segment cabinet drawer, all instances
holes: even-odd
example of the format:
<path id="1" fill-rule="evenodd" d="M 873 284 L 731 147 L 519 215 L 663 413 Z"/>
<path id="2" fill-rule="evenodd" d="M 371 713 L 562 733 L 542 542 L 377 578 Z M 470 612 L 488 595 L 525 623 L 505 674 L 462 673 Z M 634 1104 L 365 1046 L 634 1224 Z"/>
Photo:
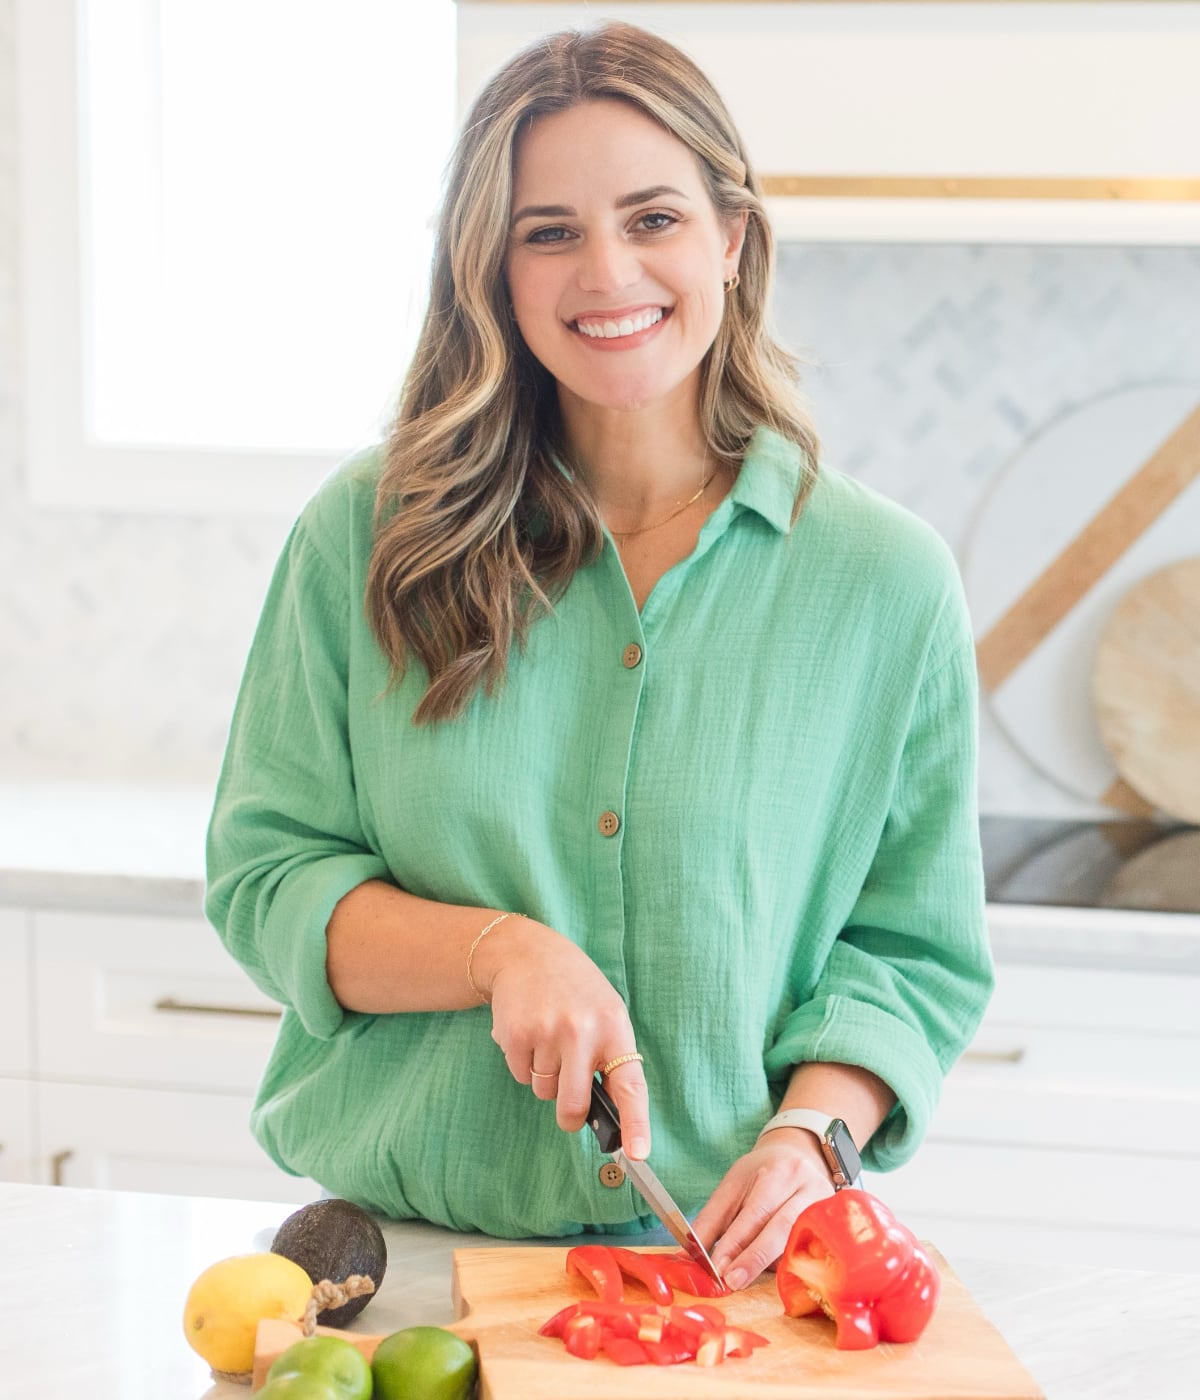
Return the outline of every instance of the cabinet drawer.
<path id="1" fill-rule="evenodd" d="M 25 911 L 0 908 L 0 1074 L 22 1075 L 30 1071 L 32 1054 L 29 1009 L 30 984 L 28 954 L 28 925 Z"/>
<path id="2" fill-rule="evenodd" d="M 1044 1236 L 1071 1245 L 1071 1258 L 1135 1269 L 1169 1269 L 1182 1272 L 1200 1272 L 1200 1216 L 1181 1204 L 1193 1200 L 1198 1162 L 1180 1155 L 1143 1155 L 1116 1150 L 1105 1153 L 926 1141 L 915 1158 L 896 1172 L 866 1175 L 864 1185 L 885 1200 L 916 1233 L 946 1250 L 950 1239 L 961 1239 L 970 1231 L 988 1230 L 996 1257 L 1021 1257 L 1026 1243 Z M 1010 1230 L 1013 1242 L 1004 1244 Z"/>
<path id="3" fill-rule="evenodd" d="M 70 1084 L 43 1083 L 38 1087 L 41 1149 L 46 1163 L 44 1179 L 75 1187 L 303 1203 L 319 1198 L 320 1188 L 309 1179 L 292 1177 L 276 1168 L 252 1137 L 248 1127 L 251 1099 L 246 1096 Z"/>
<path id="4" fill-rule="evenodd" d="M 1152 1154 L 1159 1145 L 1161 1130 L 1153 1128 L 1155 1121 L 1169 1125 L 1165 1132 L 1170 1151 L 1192 1159 L 1200 1176 L 1200 1088 L 1168 1089 L 1154 1083 L 1153 1077 L 1137 1082 L 1072 1081 L 1069 1077 L 1037 1078 L 1016 1073 L 1004 1079 L 965 1073 L 957 1067 L 948 1077 L 928 1135 L 930 1140 L 1021 1145 Z"/>
<path id="5" fill-rule="evenodd" d="M 1200 1001 L 1200 976 L 1003 962 L 997 963 L 995 990 L 981 1028 L 988 1033 L 1014 1027 L 1080 1028 L 1106 1032 L 1118 1031 L 1147 1032 L 1156 1035 L 1197 1036 L 1196 1009 Z"/>
<path id="6" fill-rule="evenodd" d="M 226 952 L 213 931 L 201 919 L 55 913 L 35 913 L 36 983 L 36 1071 L 40 1078 L 147 1085 L 166 1084 L 215 1090 L 251 1091 L 258 1082 L 277 1029 L 280 1008 L 263 996 Z"/>

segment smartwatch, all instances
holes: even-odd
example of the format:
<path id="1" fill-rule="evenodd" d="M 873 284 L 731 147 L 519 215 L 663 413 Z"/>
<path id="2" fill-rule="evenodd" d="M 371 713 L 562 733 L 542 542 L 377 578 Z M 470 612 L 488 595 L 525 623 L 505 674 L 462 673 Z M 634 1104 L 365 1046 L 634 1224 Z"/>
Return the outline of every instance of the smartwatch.
<path id="1" fill-rule="evenodd" d="M 761 1130 L 758 1138 L 775 1129 L 785 1127 L 806 1129 L 817 1137 L 827 1164 L 835 1190 L 849 1187 L 861 1188 L 861 1158 L 845 1122 L 841 1119 L 816 1110 L 798 1108 L 784 1110 L 775 1115 Z"/>

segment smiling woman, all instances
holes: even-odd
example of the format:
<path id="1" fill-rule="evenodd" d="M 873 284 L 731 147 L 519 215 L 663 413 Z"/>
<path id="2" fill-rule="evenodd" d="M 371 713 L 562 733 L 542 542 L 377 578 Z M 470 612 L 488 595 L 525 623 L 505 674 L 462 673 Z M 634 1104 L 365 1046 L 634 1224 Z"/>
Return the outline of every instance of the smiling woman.
<path id="1" fill-rule="evenodd" d="M 505 65 L 477 97 L 457 147 L 438 228 L 429 308 L 390 441 L 350 459 L 305 509 L 279 563 L 244 679 L 211 825 L 209 913 L 234 955 L 287 1010 L 252 1121 L 275 1160 L 374 1210 L 509 1236 L 632 1233 L 657 1224 L 632 1181 L 582 1128 L 598 1074 L 618 1109 L 625 1164 L 648 1157 L 733 1288 L 776 1261 L 803 1207 L 834 1189 L 826 1148 L 878 1170 L 904 1162 L 921 1142 L 942 1078 L 977 1026 L 991 984 L 974 797 L 975 675 L 971 634 L 950 553 L 924 524 L 817 462 L 816 436 L 800 405 L 792 361 L 766 330 L 773 247 L 752 166 L 713 86 L 677 48 L 629 25 L 548 35 Z"/>

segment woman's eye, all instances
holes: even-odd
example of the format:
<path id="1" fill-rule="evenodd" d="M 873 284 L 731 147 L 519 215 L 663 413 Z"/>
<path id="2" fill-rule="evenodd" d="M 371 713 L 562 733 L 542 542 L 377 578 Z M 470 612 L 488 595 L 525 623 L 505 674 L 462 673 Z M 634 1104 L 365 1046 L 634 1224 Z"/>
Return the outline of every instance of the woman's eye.
<path id="1" fill-rule="evenodd" d="M 665 229 L 678 222 L 676 217 L 661 211 L 652 211 L 640 216 L 638 222 L 646 231 L 655 232 Z"/>
<path id="2" fill-rule="evenodd" d="M 528 241 L 532 243 L 557 243 L 563 241 L 568 235 L 568 230 L 560 226 L 551 226 L 534 230 L 528 237 Z"/>

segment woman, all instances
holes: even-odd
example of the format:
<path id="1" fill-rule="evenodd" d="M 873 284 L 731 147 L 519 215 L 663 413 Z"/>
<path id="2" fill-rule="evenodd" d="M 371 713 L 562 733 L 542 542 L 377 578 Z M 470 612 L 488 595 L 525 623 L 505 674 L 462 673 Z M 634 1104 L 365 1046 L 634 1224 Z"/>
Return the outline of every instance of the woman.
<path id="1" fill-rule="evenodd" d="M 911 1156 L 927 1126 L 943 1076 L 975 1028 L 991 987 L 974 800 L 975 673 L 970 632 L 951 555 L 925 525 L 817 462 L 817 440 L 796 398 L 791 363 L 764 328 L 773 249 L 756 182 L 726 110 L 704 76 L 670 44 L 627 25 L 543 38 L 491 79 L 465 123 L 441 216 L 429 311 L 390 442 L 350 460 L 304 509 L 278 565 L 247 667 L 211 824 L 209 915 L 232 953 L 286 1010 L 252 1123 L 273 1160 L 377 1211 L 510 1237 L 647 1230 L 657 1224 L 629 1183 L 604 1184 L 596 1141 L 580 1130 L 597 1069 L 620 1108 L 626 1151 L 652 1162 L 736 1288 L 776 1261 L 799 1210 L 833 1188 L 817 1135 L 773 1115 L 798 1108 L 845 1120 L 869 1167 L 886 1170 Z"/>

